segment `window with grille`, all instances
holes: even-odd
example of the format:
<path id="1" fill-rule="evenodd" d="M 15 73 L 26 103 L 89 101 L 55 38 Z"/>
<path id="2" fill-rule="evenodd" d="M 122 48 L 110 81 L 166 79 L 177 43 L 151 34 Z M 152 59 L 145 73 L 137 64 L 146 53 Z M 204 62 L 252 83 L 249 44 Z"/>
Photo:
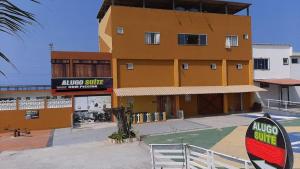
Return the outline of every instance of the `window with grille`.
<path id="1" fill-rule="evenodd" d="M 145 44 L 150 45 L 156 45 L 160 44 L 160 33 L 154 32 L 146 32 L 145 35 Z"/>
<path id="2" fill-rule="evenodd" d="M 181 45 L 193 45 L 206 46 L 207 44 L 207 35 L 203 34 L 178 34 L 178 44 Z"/>
<path id="3" fill-rule="evenodd" d="M 239 45 L 238 40 L 238 36 L 234 36 L 236 35 L 232 36 L 226 36 L 226 40 L 225 44 L 226 48 L 235 47 L 237 47 Z"/>
<path id="4" fill-rule="evenodd" d="M 254 61 L 254 69 L 257 70 L 269 70 L 269 59 L 267 58 L 255 58 Z"/>

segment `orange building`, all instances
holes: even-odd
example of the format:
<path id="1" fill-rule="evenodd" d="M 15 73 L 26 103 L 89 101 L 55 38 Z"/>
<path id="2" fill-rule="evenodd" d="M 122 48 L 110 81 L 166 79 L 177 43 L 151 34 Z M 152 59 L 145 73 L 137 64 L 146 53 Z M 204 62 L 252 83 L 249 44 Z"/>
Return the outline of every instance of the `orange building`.
<path id="1" fill-rule="evenodd" d="M 107 108 L 111 107 L 112 80 L 111 73 L 111 53 L 87 52 L 78 52 L 56 51 L 51 52 L 52 78 L 52 96 L 67 96 L 72 98 L 72 120 L 74 125 L 81 125 L 87 122 L 93 122 L 112 121 L 111 117 L 106 117 L 103 108 Z"/>
<path id="2" fill-rule="evenodd" d="M 169 118 L 178 116 L 178 112 L 184 112 L 185 117 L 191 117 L 232 112 L 250 111 L 253 103 L 252 98 L 254 92 L 263 90 L 253 85 L 252 46 L 251 18 L 249 14 L 250 4 L 233 2 L 210 0 L 169 0 L 165 1 L 151 0 L 134 0 L 130 1 L 118 0 L 104 0 L 98 15 L 99 23 L 99 47 L 102 52 L 108 52 L 112 54 L 112 61 L 113 93 L 112 103 L 114 107 L 132 105 L 135 112 L 167 112 Z M 237 15 L 244 11 L 245 15 Z"/>

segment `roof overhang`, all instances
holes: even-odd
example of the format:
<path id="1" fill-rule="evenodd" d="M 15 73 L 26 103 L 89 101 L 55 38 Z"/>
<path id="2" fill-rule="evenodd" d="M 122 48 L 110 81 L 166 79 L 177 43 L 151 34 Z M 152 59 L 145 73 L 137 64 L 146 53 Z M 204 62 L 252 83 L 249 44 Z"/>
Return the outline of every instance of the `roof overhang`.
<path id="1" fill-rule="evenodd" d="M 254 81 L 256 82 L 260 82 L 265 83 L 278 85 L 285 86 L 300 86 L 300 80 L 292 79 L 258 79 Z"/>
<path id="2" fill-rule="evenodd" d="M 256 86 L 250 85 L 233 85 L 231 86 L 200 86 L 178 87 L 146 87 L 126 88 L 122 88 L 114 89 L 115 94 L 120 97 L 127 96 L 152 96 L 161 95 L 159 96 L 166 95 L 183 95 L 204 94 L 215 94 L 236 93 L 242 93 L 255 92 L 268 91 L 266 90 Z"/>

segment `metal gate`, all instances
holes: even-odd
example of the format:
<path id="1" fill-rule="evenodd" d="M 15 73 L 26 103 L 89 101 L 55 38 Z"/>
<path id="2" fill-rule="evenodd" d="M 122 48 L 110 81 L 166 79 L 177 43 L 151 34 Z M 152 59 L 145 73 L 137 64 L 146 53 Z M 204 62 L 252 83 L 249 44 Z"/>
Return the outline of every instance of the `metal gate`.
<path id="1" fill-rule="evenodd" d="M 245 160 L 231 156 L 216 152 L 203 148 L 187 144 L 151 144 L 152 169 L 220 169 L 218 168 L 227 169 L 254 169 L 250 161 Z"/>

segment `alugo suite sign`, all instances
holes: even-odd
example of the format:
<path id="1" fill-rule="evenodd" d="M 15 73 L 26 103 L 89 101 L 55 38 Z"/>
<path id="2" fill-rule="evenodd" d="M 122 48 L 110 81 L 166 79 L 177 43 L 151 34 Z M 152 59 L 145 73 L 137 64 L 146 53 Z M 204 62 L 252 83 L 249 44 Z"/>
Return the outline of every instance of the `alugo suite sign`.
<path id="1" fill-rule="evenodd" d="M 253 121 L 248 128 L 246 135 L 246 140 L 245 140 L 247 152 L 250 159 L 252 163 L 256 169 L 292 169 L 293 163 L 293 153 L 288 135 L 284 128 L 277 122 L 267 117 L 262 117 Z"/>
<path id="2" fill-rule="evenodd" d="M 59 91 L 72 90 L 105 90 L 112 87 L 112 78 L 69 78 L 65 79 L 52 79 L 52 89 Z"/>

